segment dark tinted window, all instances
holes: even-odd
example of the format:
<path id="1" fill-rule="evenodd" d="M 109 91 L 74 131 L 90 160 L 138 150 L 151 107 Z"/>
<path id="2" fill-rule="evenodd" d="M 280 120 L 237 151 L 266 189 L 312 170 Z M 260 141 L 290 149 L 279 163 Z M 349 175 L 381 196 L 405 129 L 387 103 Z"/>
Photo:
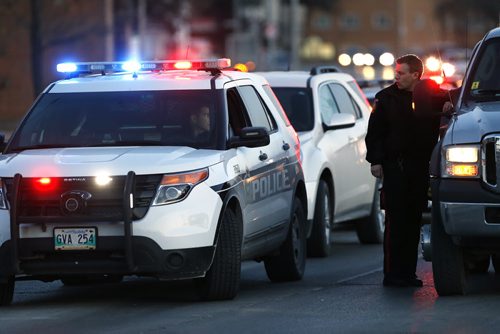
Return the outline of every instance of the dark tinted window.
<path id="1" fill-rule="evenodd" d="M 472 80 L 469 81 L 469 87 L 468 87 L 471 97 L 476 100 L 485 99 L 491 99 L 498 100 L 500 97 L 500 38 L 496 38 L 485 42 L 484 47 L 478 52 L 481 52 L 475 60 L 475 66 L 471 75 Z"/>
<path id="2" fill-rule="evenodd" d="M 313 129 L 314 121 L 314 117 L 312 101 L 310 90 L 303 88 L 280 88 L 273 87 L 273 89 L 285 111 L 291 123 L 296 131 L 309 131 Z"/>
<path id="3" fill-rule="evenodd" d="M 45 94 L 30 113 L 13 140 L 10 150 L 18 150 L 30 147 L 67 147 L 145 145 L 158 145 L 189 146 L 197 148 L 215 148 L 217 130 L 218 114 L 215 101 L 217 94 L 207 90 L 191 91 L 154 91 Z M 203 120 L 202 124 L 194 124 L 199 118 Z"/>
<path id="4" fill-rule="evenodd" d="M 245 105 L 249 116 L 251 120 L 252 126 L 261 127 L 265 127 L 269 131 L 274 131 L 277 127 L 276 123 L 272 116 L 259 96 L 254 87 L 250 86 L 239 86 L 238 90 Z"/>

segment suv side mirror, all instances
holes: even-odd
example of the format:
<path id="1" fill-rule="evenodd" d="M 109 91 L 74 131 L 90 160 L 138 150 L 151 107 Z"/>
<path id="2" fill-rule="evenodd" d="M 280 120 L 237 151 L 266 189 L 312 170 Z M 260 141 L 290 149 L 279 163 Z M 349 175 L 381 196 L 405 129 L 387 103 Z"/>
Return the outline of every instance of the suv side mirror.
<path id="1" fill-rule="evenodd" d="M 331 130 L 341 129 L 346 128 L 352 127 L 354 126 L 356 122 L 356 118 L 352 114 L 340 113 L 338 114 L 334 114 L 329 121 L 328 124 L 323 122 L 323 128 L 325 132 Z"/>
<path id="2" fill-rule="evenodd" d="M 243 146 L 248 147 L 259 147 L 268 145 L 270 143 L 270 139 L 268 131 L 263 127 L 246 127 L 241 129 L 240 136 L 235 136 L 230 138 L 230 146 L 231 148 Z"/>

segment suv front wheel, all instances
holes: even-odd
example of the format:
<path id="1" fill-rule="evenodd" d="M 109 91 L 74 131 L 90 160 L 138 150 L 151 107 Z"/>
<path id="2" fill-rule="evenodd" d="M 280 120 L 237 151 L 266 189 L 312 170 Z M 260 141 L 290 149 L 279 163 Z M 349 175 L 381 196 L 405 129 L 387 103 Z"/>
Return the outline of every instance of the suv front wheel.
<path id="1" fill-rule="evenodd" d="M 369 216 L 358 221 L 356 225 L 356 230 L 358 238 L 361 243 L 366 244 L 382 243 L 384 238 L 385 222 L 385 211 L 382 207 L 380 196 L 381 186 L 381 180 L 377 179 L 375 187 L 375 191 L 373 197 L 371 212 Z"/>
<path id="2" fill-rule="evenodd" d="M 242 225 L 240 216 L 232 209 L 227 207 L 223 214 L 217 245 L 212 265 L 205 277 L 196 279 L 198 295 L 204 300 L 220 300 L 233 299 L 239 291 L 241 268 Z"/>

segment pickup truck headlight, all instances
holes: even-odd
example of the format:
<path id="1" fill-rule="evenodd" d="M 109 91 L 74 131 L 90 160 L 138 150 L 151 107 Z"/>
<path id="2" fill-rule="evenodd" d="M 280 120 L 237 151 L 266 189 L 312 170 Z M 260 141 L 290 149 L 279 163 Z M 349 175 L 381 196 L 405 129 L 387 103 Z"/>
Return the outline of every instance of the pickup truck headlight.
<path id="1" fill-rule="evenodd" d="M 204 169 L 188 172 L 169 174 L 165 174 L 163 177 L 153 202 L 153 206 L 164 205 L 183 200 L 195 186 L 208 178 L 208 169 Z"/>
<path id="2" fill-rule="evenodd" d="M 480 149 L 478 145 L 458 145 L 444 148 L 443 160 L 442 177 L 446 177 L 451 178 L 455 177 L 462 178 L 479 178 L 480 163 L 479 154 Z"/>
<path id="3" fill-rule="evenodd" d="M 0 209 L 7 209 L 7 203 L 5 193 L 5 189 L 4 189 L 2 180 L 0 178 Z"/>

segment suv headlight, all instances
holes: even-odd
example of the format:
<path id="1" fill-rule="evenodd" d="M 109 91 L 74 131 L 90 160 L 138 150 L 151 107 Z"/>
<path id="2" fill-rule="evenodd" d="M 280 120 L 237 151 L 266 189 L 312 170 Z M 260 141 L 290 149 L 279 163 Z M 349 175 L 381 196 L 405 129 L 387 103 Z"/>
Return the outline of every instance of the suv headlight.
<path id="1" fill-rule="evenodd" d="M 5 190 L 3 186 L 3 182 L 1 178 L 0 181 L 0 209 L 7 209 L 7 202 L 5 194 Z"/>
<path id="2" fill-rule="evenodd" d="M 446 177 L 450 178 L 454 177 L 463 178 L 479 178 L 480 163 L 479 154 L 480 150 L 479 145 L 457 145 L 444 148 L 443 153 L 442 177 Z"/>
<path id="3" fill-rule="evenodd" d="M 195 186 L 208 178 L 208 169 L 204 169 L 188 172 L 169 174 L 165 174 L 163 177 L 155 197 L 152 205 L 155 206 L 168 204 L 180 201 L 187 197 L 189 193 Z"/>

